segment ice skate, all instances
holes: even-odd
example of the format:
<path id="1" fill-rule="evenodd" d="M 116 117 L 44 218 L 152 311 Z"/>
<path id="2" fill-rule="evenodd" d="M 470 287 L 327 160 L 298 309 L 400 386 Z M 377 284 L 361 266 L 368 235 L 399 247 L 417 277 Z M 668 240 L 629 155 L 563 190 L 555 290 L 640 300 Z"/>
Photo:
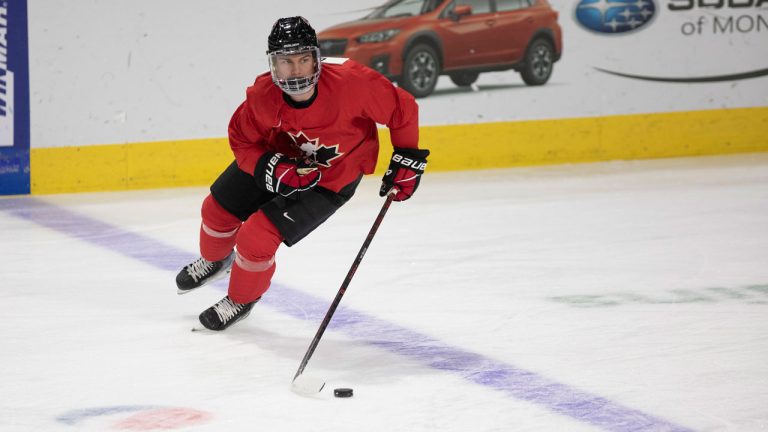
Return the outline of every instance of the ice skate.
<path id="1" fill-rule="evenodd" d="M 234 251 L 228 257 L 220 261 L 209 261 L 201 257 L 183 268 L 178 274 L 176 278 L 176 282 L 178 290 L 178 294 L 185 294 L 210 282 L 219 279 L 229 273 L 234 259 Z"/>
<path id="2" fill-rule="evenodd" d="M 199 317 L 200 323 L 207 329 L 215 331 L 221 331 L 225 329 L 248 316 L 253 306 L 259 299 L 249 303 L 241 304 L 233 302 L 227 295 L 224 298 L 211 307 L 202 312 Z"/>

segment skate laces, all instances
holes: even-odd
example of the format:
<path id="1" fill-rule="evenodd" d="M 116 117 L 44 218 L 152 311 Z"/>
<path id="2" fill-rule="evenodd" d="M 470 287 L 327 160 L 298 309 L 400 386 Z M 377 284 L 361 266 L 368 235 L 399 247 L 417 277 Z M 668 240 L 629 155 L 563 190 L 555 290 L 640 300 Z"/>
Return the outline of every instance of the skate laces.
<path id="1" fill-rule="evenodd" d="M 188 274 L 192 277 L 195 282 L 197 282 L 207 274 L 214 266 L 214 262 L 208 261 L 202 257 L 200 258 L 188 266 L 186 270 Z"/>
<path id="2" fill-rule="evenodd" d="M 233 318 L 236 314 L 240 312 L 244 305 L 240 304 L 236 304 L 228 297 L 226 297 L 220 301 L 213 306 L 214 310 L 223 324 Z"/>

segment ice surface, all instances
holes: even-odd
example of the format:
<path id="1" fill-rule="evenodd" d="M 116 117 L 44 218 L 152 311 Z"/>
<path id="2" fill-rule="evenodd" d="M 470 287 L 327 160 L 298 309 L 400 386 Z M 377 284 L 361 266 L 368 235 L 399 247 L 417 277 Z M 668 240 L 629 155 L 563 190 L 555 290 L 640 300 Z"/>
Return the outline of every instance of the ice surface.
<path id="1" fill-rule="evenodd" d="M 241 431 L 621 431 L 648 430 L 763 431 L 768 424 L 768 155 L 738 156 L 592 164 L 478 172 L 427 174 L 414 200 L 392 206 L 305 373 L 326 379 L 326 388 L 315 397 L 301 397 L 290 391 L 291 378 L 380 207 L 377 178 L 364 180 L 354 199 L 318 230 L 293 248 L 280 248 L 273 287 L 245 321 L 220 334 L 191 332 L 198 313 L 224 296 L 225 282 L 179 297 L 173 281 L 178 268 L 196 256 L 200 203 L 207 189 L 196 188 L 0 199 L 3 325 L 0 329 L 0 431 L 135 430 Z M 353 399 L 333 398 L 332 388 L 353 387 Z"/>

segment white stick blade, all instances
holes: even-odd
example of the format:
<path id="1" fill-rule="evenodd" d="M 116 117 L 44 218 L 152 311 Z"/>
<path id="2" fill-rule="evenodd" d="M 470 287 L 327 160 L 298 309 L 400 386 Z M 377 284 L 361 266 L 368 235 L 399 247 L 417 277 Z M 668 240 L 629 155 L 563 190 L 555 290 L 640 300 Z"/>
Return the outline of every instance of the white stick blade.
<path id="1" fill-rule="evenodd" d="M 305 396 L 309 396 L 317 394 L 324 388 L 325 384 L 324 380 L 316 377 L 302 375 L 300 375 L 294 379 L 291 385 L 291 390 L 296 393 Z"/>

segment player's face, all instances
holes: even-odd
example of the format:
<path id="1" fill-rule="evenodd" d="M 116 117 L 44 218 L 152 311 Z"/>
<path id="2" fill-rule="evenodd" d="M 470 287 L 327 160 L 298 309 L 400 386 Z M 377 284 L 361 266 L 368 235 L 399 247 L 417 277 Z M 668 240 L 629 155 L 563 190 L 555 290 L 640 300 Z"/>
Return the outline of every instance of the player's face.
<path id="1" fill-rule="evenodd" d="M 309 76 L 313 74 L 315 69 L 315 61 L 311 52 L 304 53 L 289 55 L 278 55 L 276 61 L 276 71 L 278 78 L 284 80 L 294 78 L 300 78 Z"/>

